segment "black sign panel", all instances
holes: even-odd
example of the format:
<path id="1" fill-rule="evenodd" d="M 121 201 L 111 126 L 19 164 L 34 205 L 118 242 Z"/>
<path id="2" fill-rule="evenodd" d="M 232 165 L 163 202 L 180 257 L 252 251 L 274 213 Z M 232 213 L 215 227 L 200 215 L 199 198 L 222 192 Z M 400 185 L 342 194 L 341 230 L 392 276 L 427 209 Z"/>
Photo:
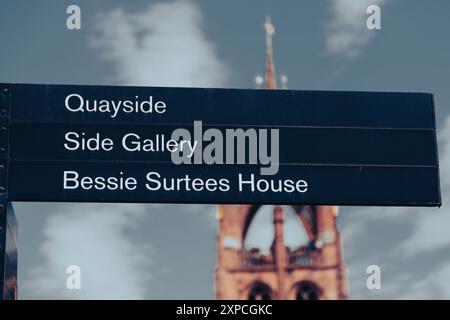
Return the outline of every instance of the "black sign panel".
<path id="1" fill-rule="evenodd" d="M 171 139 L 171 132 L 181 126 L 166 125 L 123 125 L 105 124 L 100 127 L 94 124 L 44 124 L 14 123 L 10 130 L 11 134 L 10 157 L 14 159 L 61 160 L 144 161 L 170 161 L 171 155 L 166 143 Z M 300 127 L 281 127 L 279 131 L 279 162 L 283 164 L 394 165 L 411 165 L 433 166 L 437 161 L 434 144 L 435 135 L 433 130 L 387 130 L 356 128 L 322 128 Z M 194 130 L 191 124 L 183 126 L 193 134 Z M 216 127 L 225 137 L 226 128 Z M 212 127 L 203 126 L 203 133 Z M 113 141 L 111 146 L 105 139 Z M 201 151 L 199 146 L 194 152 Z M 256 131 L 262 128 L 255 126 Z"/>
<path id="2" fill-rule="evenodd" d="M 124 202 L 210 203 L 232 203 L 296 204 L 300 203 L 354 205 L 358 202 L 365 205 L 396 205 L 405 206 L 412 205 L 435 206 L 436 200 L 433 193 L 423 191 L 438 180 L 438 172 L 436 168 L 428 167 L 337 166 L 315 165 L 282 165 L 275 176 L 260 176 L 258 167 L 251 165 L 213 166 L 207 170 L 202 170 L 202 166 L 193 166 L 187 171 L 185 167 L 164 163 L 101 163 L 101 168 L 98 162 L 46 161 L 39 162 L 15 161 L 10 164 L 11 173 L 10 178 L 10 193 L 15 195 L 15 200 L 49 201 Z M 44 189 L 33 180 L 44 182 Z"/>
<path id="3" fill-rule="evenodd" d="M 145 202 L 192 203 L 252 203 L 360 205 L 439 206 L 441 202 L 433 99 L 431 94 L 414 93 L 338 92 L 313 91 L 130 87 L 13 84 L 0 86 L 2 91 L 0 116 L 4 123 L 0 141 L 4 148 L 5 186 L 10 200 L 27 201 Z"/>

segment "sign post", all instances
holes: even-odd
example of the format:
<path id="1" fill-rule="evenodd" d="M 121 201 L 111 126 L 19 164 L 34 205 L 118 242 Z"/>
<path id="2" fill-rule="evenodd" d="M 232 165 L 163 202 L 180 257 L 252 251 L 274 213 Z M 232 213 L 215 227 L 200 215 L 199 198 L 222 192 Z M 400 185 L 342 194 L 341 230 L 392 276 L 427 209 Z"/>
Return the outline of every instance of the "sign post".
<path id="1" fill-rule="evenodd" d="M 10 201 L 142 202 L 155 203 L 259 203 L 330 205 L 431 206 L 441 205 L 433 96 L 425 93 L 396 93 L 218 89 L 7 84 L 2 86 L 2 155 L 7 173 L 2 180 Z"/>
<path id="2" fill-rule="evenodd" d="M 0 84 L 0 299 L 16 298 L 17 258 L 16 239 L 17 225 L 10 201 L 122 202 L 165 203 L 224 203 L 400 206 L 441 206 L 434 106 L 432 94 L 422 93 L 331 92 L 180 88 L 127 87 L 14 84 Z"/>

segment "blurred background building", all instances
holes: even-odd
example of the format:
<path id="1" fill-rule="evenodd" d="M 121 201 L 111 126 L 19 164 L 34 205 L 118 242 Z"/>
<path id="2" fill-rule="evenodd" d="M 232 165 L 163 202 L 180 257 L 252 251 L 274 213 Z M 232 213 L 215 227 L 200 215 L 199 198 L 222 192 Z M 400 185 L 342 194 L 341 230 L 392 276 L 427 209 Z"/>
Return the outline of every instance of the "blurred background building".
<path id="1" fill-rule="evenodd" d="M 288 299 L 307 300 L 330 299 L 344 299 L 348 296 L 346 270 L 342 257 L 340 236 L 336 222 L 338 210 L 337 206 L 307 206 L 297 205 L 293 206 L 265 205 L 261 206 L 245 205 L 220 205 L 218 209 L 219 230 L 217 237 L 216 296 L 219 299 L 244 299 L 255 300 Z M 277 89 L 273 53 L 272 38 L 276 30 L 268 17 L 265 24 L 267 56 L 265 78 L 256 75 L 255 81 L 258 87 L 265 83 L 265 89 Z M 251 235 L 253 221 L 255 228 L 263 228 L 262 224 L 256 221 L 264 219 L 266 223 L 272 221 L 272 230 L 259 230 L 259 238 L 266 237 L 271 241 L 270 247 L 265 250 L 248 239 Z M 294 233 L 295 243 L 289 244 L 286 238 L 288 232 Z M 281 76 L 282 89 L 287 87 L 287 76 Z M 287 222 L 297 227 L 286 228 Z"/>

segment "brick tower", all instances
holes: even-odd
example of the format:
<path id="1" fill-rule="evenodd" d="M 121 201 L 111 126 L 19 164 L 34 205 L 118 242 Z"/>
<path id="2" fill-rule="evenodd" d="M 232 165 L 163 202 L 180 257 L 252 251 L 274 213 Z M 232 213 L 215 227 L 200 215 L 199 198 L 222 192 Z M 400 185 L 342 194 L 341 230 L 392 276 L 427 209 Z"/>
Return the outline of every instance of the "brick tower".
<path id="1" fill-rule="evenodd" d="M 292 206 L 266 205 L 262 206 L 246 205 L 220 205 L 218 209 L 218 218 L 219 226 L 217 238 L 217 250 L 218 258 L 215 277 L 216 281 L 215 286 L 217 299 L 248 299 L 252 300 L 263 299 L 296 299 L 301 300 L 324 299 L 343 299 L 347 298 L 346 271 L 342 258 L 340 235 L 337 227 L 336 220 L 338 209 L 334 206 L 308 206 L 298 205 Z M 272 233 L 266 234 L 272 242 L 270 248 L 265 252 L 257 248 L 246 246 L 246 239 L 253 220 L 259 214 L 270 214 L 272 224 Z M 276 89 L 276 81 L 273 57 L 272 39 L 275 30 L 268 17 L 265 24 L 267 53 L 265 84 L 266 89 Z M 285 222 L 288 214 L 291 219 L 297 219 L 304 234 L 304 240 L 300 245 L 293 247 L 286 244 Z M 282 81 L 286 86 L 286 77 Z"/>

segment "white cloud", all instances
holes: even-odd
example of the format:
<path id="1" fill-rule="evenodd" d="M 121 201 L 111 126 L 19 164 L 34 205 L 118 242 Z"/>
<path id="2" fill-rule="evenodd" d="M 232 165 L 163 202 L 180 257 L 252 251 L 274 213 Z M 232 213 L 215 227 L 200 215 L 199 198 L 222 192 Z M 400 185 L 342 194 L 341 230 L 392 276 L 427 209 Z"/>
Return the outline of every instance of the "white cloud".
<path id="1" fill-rule="evenodd" d="M 362 235 L 363 231 L 361 226 L 365 223 L 370 224 L 371 221 L 382 221 L 382 220 L 399 222 L 403 221 L 413 226 L 411 234 L 401 243 L 395 248 L 399 254 L 406 255 L 410 255 L 419 254 L 424 251 L 440 249 L 444 247 L 450 247 L 450 233 L 447 231 L 450 226 L 450 209 L 447 202 L 450 197 L 450 117 L 448 117 L 443 125 L 442 130 L 438 130 L 439 157 L 440 167 L 440 181 L 443 204 L 441 208 L 425 208 L 403 207 L 399 208 L 389 207 L 384 208 L 376 207 L 358 208 L 356 212 L 351 212 L 353 221 L 345 226 L 347 235 L 343 235 L 345 239 L 350 242 L 356 241 L 356 238 Z"/>
<path id="2" fill-rule="evenodd" d="M 202 29 L 203 20 L 201 11 L 193 2 L 189 1 L 178 0 L 150 5 L 147 9 L 137 13 L 129 13 L 120 8 L 98 16 L 98 33 L 92 44 L 99 49 L 105 59 L 114 63 L 116 71 L 116 82 L 122 84 L 164 86 L 219 87 L 224 85 L 228 72 L 224 65 L 217 56 L 213 45 L 207 38 Z"/>
<path id="3" fill-rule="evenodd" d="M 374 261 L 385 265 L 392 270 L 401 259 L 422 259 L 427 259 L 439 250 L 450 249 L 450 210 L 447 202 L 450 198 L 450 117 L 448 117 L 438 133 L 440 172 L 443 206 L 439 208 L 412 208 L 408 207 L 398 208 L 377 208 L 373 207 L 352 209 L 348 208 L 342 208 L 342 215 L 348 215 L 341 228 L 345 253 L 349 252 L 351 257 L 356 255 L 354 245 L 362 242 L 371 243 L 383 238 L 385 234 L 371 232 L 372 223 L 385 224 L 406 225 L 407 235 L 397 237 L 398 242 L 393 243 L 387 248 L 389 252 L 373 252 Z M 412 275 L 407 279 L 391 274 L 392 278 L 388 286 L 388 290 L 383 290 L 382 294 L 387 294 L 394 298 L 450 298 L 450 289 L 448 285 L 450 277 L 450 258 L 438 265 L 429 264 L 431 267 L 425 276 L 411 264 L 411 269 L 403 271 Z M 361 293 L 360 282 L 364 280 L 358 274 L 367 261 L 349 259 L 349 267 L 350 273 L 356 273 L 358 278 L 353 278 L 355 288 L 354 292 Z M 421 274 L 420 278 L 415 277 L 414 271 Z M 407 294 L 402 294 L 406 289 L 411 292 Z M 367 246 L 366 250 L 370 252 L 371 248 Z M 417 292 L 412 292 L 410 288 Z"/>
<path id="4" fill-rule="evenodd" d="M 386 274 L 382 267 L 381 286 L 381 290 L 368 290 L 364 285 L 357 289 L 357 297 L 364 297 L 364 299 L 394 299 L 398 300 L 437 299 L 448 299 L 450 296 L 450 286 L 447 285 L 450 281 L 450 263 L 445 263 L 438 266 L 423 276 L 419 276 L 415 273 L 405 269 L 404 272 L 395 274 L 392 278 L 386 279 L 382 276 Z"/>
<path id="5" fill-rule="evenodd" d="M 443 265 L 439 265 L 426 276 L 422 278 L 411 277 L 405 285 L 406 290 L 402 290 L 399 294 L 399 299 L 449 299 L 450 297 L 450 263 L 448 263 Z"/>
<path id="6" fill-rule="evenodd" d="M 440 174 L 443 203 L 443 206 L 439 209 L 431 209 L 425 210 L 414 216 L 415 221 L 413 233 L 399 246 L 398 251 L 408 255 L 412 255 L 419 254 L 424 251 L 441 249 L 448 247 L 450 250 L 450 209 L 447 202 L 450 198 L 450 117 L 448 117 L 441 131 L 439 132 Z"/>
<path id="7" fill-rule="evenodd" d="M 364 46 L 372 39 L 377 31 L 367 29 L 366 23 L 367 15 L 366 10 L 369 5 L 381 5 L 386 0 L 330 0 L 331 15 L 330 20 L 326 25 L 326 33 L 325 38 L 326 52 L 332 55 L 340 56 L 349 58 L 353 58 L 359 55 Z"/>
<path id="8" fill-rule="evenodd" d="M 139 224 L 140 218 L 145 208 L 141 205 L 111 204 L 68 204 L 60 206 L 62 212 L 52 215 L 46 222 L 44 232 L 44 240 L 40 248 L 40 252 L 45 258 L 45 264 L 34 268 L 23 281 L 28 298 L 71 299 L 142 299 L 146 290 L 148 290 L 150 267 L 150 248 L 131 241 L 127 233 Z M 70 265 L 78 265 L 81 269 L 81 290 L 68 290 L 66 286 L 67 275 L 66 268 Z"/>
<path id="9" fill-rule="evenodd" d="M 61 212 L 51 215 L 45 223 L 44 240 L 39 250 L 46 260 L 44 265 L 32 269 L 21 283 L 20 291 L 26 292 L 27 298 L 134 299 L 142 299 L 149 289 L 151 269 L 150 252 L 149 248 L 134 242 L 126 231 L 141 223 L 140 216 L 143 207 L 139 205 L 109 204 L 68 204 L 60 206 Z M 106 60 L 112 62 L 116 73 L 115 83 L 133 85 L 176 86 L 223 86 L 227 75 L 227 70 L 216 55 L 212 43 L 208 41 L 202 30 L 202 14 L 196 5 L 189 1 L 178 0 L 150 5 L 146 10 L 138 13 L 127 13 L 122 8 L 105 13 L 98 18 L 97 34 L 92 42 Z M 66 267 L 73 264 L 81 266 L 81 282 L 82 290 L 67 290 L 66 285 Z"/>

